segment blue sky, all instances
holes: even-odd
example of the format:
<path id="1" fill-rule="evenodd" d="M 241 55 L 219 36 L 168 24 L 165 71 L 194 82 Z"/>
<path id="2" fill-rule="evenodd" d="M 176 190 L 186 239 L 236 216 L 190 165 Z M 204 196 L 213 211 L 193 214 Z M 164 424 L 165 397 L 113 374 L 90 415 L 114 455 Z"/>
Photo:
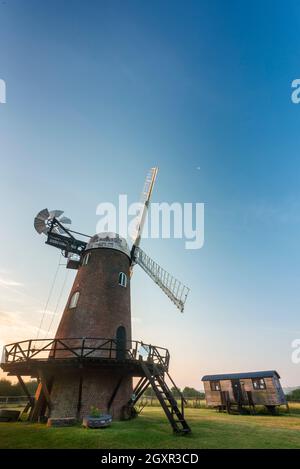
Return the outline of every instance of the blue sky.
<path id="1" fill-rule="evenodd" d="M 299 366 L 291 362 L 291 341 L 300 337 L 299 314 L 300 255 L 298 246 L 300 233 L 299 144 L 300 106 L 291 103 L 291 81 L 300 77 L 300 48 L 299 44 L 300 2 L 258 1 L 61 1 L 8 0 L 0 2 L 0 76 L 7 84 L 7 103 L 0 106 L 0 204 L 1 216 L 0 271 L 0 339 L 4 342 L 35 336 L 60 253 L 44 244 L 32 227 L 34 215 L 43 207 L 64 209 L 78 230 L 93 233 L 97 222 L 96 205 L 103 201 L 115 202 L 119 193 L 127 193 L 131 201 L 138 200 L 147 168 L 156 165 L 161 167 L 152 201 L 205 202 L 205 246 L 197 251 L 185 251 L 183 240 L 144 240 L 142 247 L 147 253 L 192 288 L 185 314 L 181 315 L 144 273 L 136 267 L 132 283 L 133 337 L 170 348 L 173 374 L 178 384 L 200 387 L 200 377 L 207 373 L 278 369 L 284 385 L 300 385 Z M 53 334 L 74 276 L 69 272 L 61 303 L 56 307 L 65 272 L 62 267 L 50 307 L 57 312 L 52 326 Z M 46 331 L 53 317 L 47 315 Z"/>

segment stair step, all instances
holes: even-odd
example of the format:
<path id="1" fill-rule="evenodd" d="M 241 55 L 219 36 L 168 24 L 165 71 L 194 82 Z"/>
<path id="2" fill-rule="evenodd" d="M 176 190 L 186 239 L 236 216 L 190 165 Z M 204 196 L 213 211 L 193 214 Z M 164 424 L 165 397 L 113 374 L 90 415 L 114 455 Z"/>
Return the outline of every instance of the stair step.
<path id="1" fill-rule="evenodd" d="M 142 363 L 142 367 L 146 377 L 151 385 L 162 406 L 165 413 L 168 418 L 171 425 L 176 433 L 183 433 L 181 434 L 189 433 L 191 430 L 188 425 L 178 407 L 178 404 L 166 382 L 164 380 L 164 373 L 158 373 L 158 371 L 154 364 L 151 368 L 144 363 Z"/>

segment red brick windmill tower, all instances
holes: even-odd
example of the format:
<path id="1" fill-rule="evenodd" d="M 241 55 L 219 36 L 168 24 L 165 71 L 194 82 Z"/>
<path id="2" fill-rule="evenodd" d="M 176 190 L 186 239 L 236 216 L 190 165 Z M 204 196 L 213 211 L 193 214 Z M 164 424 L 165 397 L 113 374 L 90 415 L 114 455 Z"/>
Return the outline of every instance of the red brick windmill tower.
<path id="1" fill-rule="evenodd" d="M 68 260 L 67 268 L 77 269 L 77 274 L 54 339 L 45 344 L 45 340 L 29 341 L 28 345 L 13 344 L 16 348 L 6 349 L 7 359 L 6 369 L 12 374 L 16 374 L 22 382 L 21 375 L 25 373 L 38 377 L 40 383 L 34 403 L 30 402 L 31 408 L 31 419 L 36 420 L 45 415 L 51 419 L 73 417 L 80 419 L 89 413 L 91 406 L 96 406 L 118 418 L 130 415 L 134 405 L 150 384 L 154 389 L 174 430 L 188 432 L 189 428 L 164 378 L 168 375 L 169 355 L 168 350 L 131 341 L 130 281 L 133 266 L 138 263 L 177 306 L 182 311 L 189 290 L 147 256 L 139 247 L 143 227 L 158 169 L 153 167 L 147 176 L 143 191 L 141 207 L 137 220 L 135 240 L 130 251 L 125 239 L 114 233 L 101 233 L 89 238 L 88 242 L 77 239 L 74 235 L 86 236 L 65 227 L 72 221 L 62 216 L 63 212 L 43 210 L 36 216 L 34 223 L 35 229 L 47 236 L 46 244 L 59 248 Z M 133 392 L 132 381 L 133 376 L 141 377 Z M 20 359 L 20 350 L 25 351 Z"/>

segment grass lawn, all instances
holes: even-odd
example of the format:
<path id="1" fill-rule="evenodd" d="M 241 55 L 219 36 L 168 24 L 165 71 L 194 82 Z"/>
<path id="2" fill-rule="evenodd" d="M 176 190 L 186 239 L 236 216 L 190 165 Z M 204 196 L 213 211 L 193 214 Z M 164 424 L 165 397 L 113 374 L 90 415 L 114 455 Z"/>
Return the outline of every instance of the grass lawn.
<path id="1" fill-rule="evenodd" d="M 246 415 L 229 415 L 206 409 L 186 409 L 186 417 L 192 429 L 192 434 L 185 436 L 178 436 L 174 435 L 161 409 L 157 407 L 147 407 L 140 416 L 133 420 L 126 422 L 114 422 L 110 428 L 97 430 L 85 429 L 79 426 L 64 428 L 49 428 L 42 424 L 33 424 L 24 422 L 14 423 L 0 423 L 0 448 L 100 448 L 105 449 L 146 448 L 249 448 L 300 448 L 300 406 L 292 405 L 290 415 L 282 412 L 279 416 L 259 415 L 254 416 Z"/>

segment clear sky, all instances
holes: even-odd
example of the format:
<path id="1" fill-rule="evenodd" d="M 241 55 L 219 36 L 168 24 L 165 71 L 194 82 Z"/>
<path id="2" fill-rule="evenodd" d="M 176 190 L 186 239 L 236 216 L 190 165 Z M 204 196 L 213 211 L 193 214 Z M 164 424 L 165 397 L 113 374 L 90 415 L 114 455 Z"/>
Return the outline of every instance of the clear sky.
<path id="1" fill-rule="evenodd" d="M 300 77 L 300 5 L 298 1 L 124 1 L 0 0 L 0 78 L 6 80 L 7 104 L 0 104 L 0 211 L 1 215 L 0 254 L 0 340 L 6 342 L 35 337 L 59 257 L 59 251 L 46 245 L 33 229 L 33 218 L 41 208 L 64 209 L 78 230 L 93 234 L 98 219 L 95 212 L 98 202 L 116 202 L 119 193 L 127 193 L 131 201 L 138 200 L 147 169 L 155 164 L 161 167 L 152 201 L 205 202 L 205 244 L 201 250 L 186 251 L 183 240 L 144 240 L 142 247 L 152 257 L 192 289 L 183 316 L 137 266 L 132 282 L 133 338 L 170 348 L 172 374 L 179 386 L 189 385 L 199 388 L 202 375 L 211 373 L 275 369 L 281 374 L 283 385 L 300 385 L 300 366 L 291 362 L 291 341 L 299 337 L 300 224 L 299 147 L 300 106 L 291 102 L 291 81 Z M 66 271 L 61 267 L 41 335 L 53 335 L 75 273 L 68 271 L 66 286 L 58 302 Z M 51 310 L 57 313 L 52 321 Z"/>

